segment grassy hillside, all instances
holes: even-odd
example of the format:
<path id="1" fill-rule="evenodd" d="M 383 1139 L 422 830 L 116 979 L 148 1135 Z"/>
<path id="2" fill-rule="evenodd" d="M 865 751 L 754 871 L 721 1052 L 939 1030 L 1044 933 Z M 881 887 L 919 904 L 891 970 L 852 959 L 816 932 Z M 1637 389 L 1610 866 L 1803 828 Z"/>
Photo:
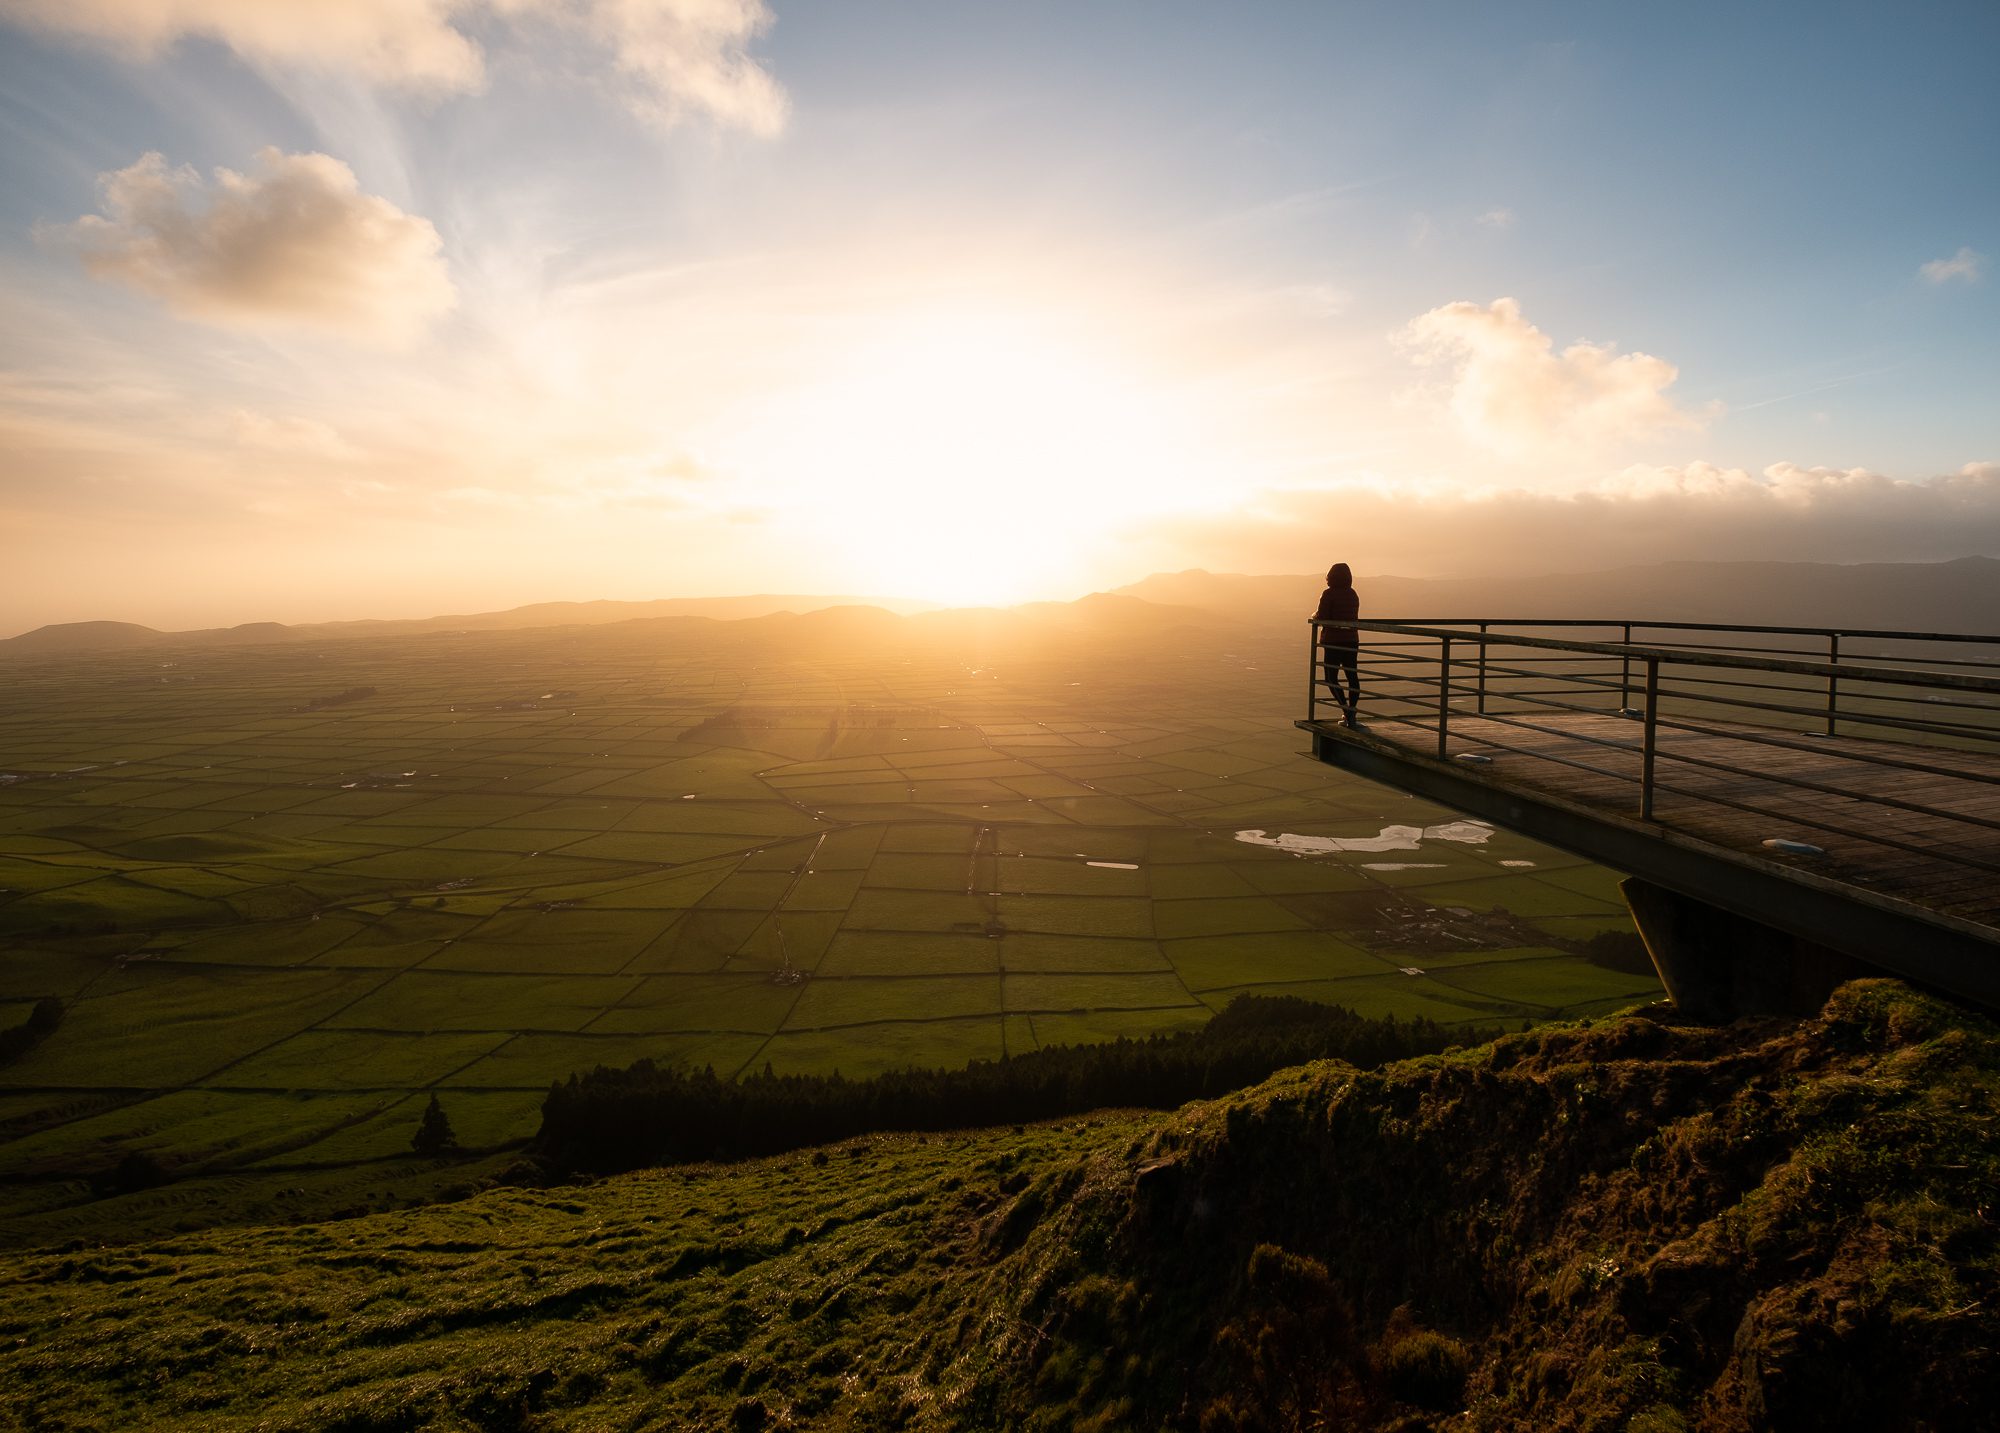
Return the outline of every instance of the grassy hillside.
<path id="1" fill-rule="evenodd" d="M 194 1235 L 141 1248 L 78 1247 L 4 1256 L 0 1428 L 274 1428 L 1410 1428 L 1973 1428 L 1994 1426 L 1996 1300 L 2000 1031 L 1887 981 L 1847 986 L 1816 1021 L 1700 1030 L 1632 1016 L 1540 1030 L 1366 1074 L 1330 1062 L 1288 1072 L 1245 1094 L 1160 1115 L 1117 1114 L 963 1135 L 881 1137 L 744 1165 L 640 1173 L 553 1191 L 498 1190 L 447 1205 L 339 1222 Z"/>

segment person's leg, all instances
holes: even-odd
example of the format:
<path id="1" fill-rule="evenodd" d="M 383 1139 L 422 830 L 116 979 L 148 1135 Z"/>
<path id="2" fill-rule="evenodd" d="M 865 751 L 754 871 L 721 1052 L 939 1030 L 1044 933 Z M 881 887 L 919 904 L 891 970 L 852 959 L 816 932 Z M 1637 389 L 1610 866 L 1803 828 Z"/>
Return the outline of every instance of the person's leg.
<path id="1" fill-rule="evenodd" d="M 1348 649 L 1341 654 L 1341 664 L 1346 676 L 1346 685 L 1343 700 L 1348 725 L 1356 725 L 1358 718 L 1359 690 L 1358 667 L 1358 650 Z"/>
<path id="2" fill-rule="evenodd" d="M 1323 681 L 1333 697 L 1341 706 L 1344 712 L 1351 712 L 1353 702 L 1354 662 L 1355 654 L 1352 650 L 1335 646 L 1327 646 L 1320 649 L 1323 666 Z M 1348 676 L 1347 686 L 1343 687 L 1341 676 L 1344 671 Z"/>

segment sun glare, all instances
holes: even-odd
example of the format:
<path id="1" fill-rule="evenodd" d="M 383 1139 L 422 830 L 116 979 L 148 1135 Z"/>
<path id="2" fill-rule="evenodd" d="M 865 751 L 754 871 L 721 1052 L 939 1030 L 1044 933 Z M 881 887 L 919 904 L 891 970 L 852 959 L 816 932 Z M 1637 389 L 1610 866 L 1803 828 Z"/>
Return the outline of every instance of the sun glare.
<path id="1" fill-rule="evenodd" d="M 848 567 L 870 590 L 954 603 L 998 603 L 1067 592 L 1084 581 L 1088 555 L 1133 518 L 1169 508 L 1191 488 L 1191 466 L 1163 396 L 1144 387 L 1136 365 L 1056 328 L 998 316 L 930 316 L 900 320 L 833 354 L 824 376 L 779 404 L 755 460 L 781 509 L 852 560 Z"/>

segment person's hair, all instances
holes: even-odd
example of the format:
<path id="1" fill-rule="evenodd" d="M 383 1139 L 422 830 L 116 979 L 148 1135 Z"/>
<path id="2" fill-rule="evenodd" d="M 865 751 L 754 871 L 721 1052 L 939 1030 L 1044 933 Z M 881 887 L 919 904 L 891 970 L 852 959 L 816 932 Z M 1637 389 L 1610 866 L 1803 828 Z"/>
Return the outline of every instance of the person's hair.
<path id="1" fill-rule="evenodd" d="M 1344 562 L 1336 562 L 1329 570 L 1327 576 L 1327 584 L 1331 586 L 1346 587 L 1352 585 L 1352 575 L 1348 564 Z"/>

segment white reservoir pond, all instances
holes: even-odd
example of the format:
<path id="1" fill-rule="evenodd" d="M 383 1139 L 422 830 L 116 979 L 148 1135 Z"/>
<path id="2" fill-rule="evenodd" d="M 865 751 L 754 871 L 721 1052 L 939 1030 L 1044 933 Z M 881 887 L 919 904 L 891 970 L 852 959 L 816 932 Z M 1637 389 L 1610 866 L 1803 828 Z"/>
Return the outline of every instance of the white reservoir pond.
<path id="1" fill-rule="evenodd" d="M 1427 827 L 1396 825 L 1383 827 L 1375 836 L 1325 837 L 1284 833 L 1274 836 L 1259 828 L 1236 831 L 1235 840 L 1249 844 L 1270 847 L 1300 856 L 1353 852 L 1375 853 L 1419 850 L 1426 841 L 1482 845 L 1495 833 L 1492 826 L 1476 821 L 1456 821 Z"/>

